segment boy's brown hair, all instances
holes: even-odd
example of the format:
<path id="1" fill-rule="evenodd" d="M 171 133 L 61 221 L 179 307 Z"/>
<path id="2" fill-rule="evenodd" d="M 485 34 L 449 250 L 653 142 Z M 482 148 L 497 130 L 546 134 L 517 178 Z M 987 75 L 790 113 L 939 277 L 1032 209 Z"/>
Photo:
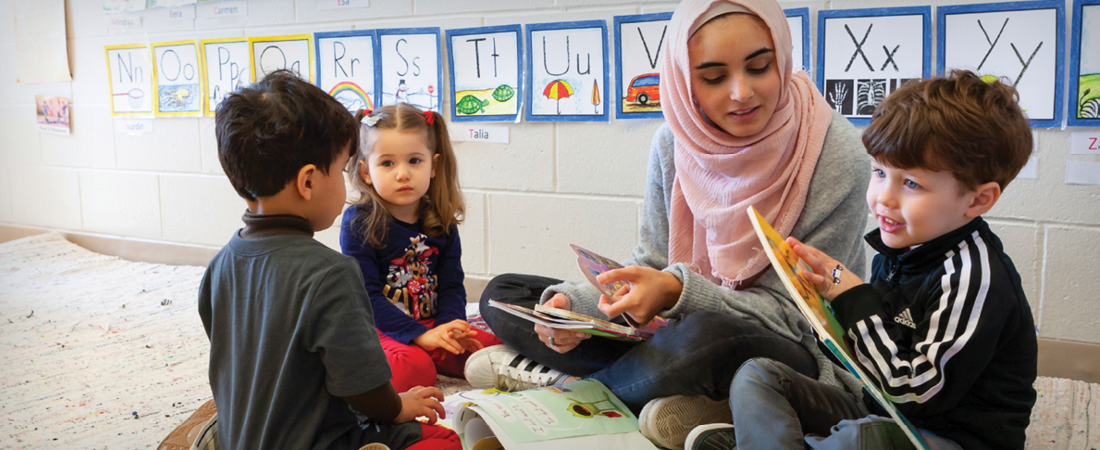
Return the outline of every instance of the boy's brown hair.
<path id="1" fill-rule="evenodd" d="M 934 172 L 949 171 L 966 189 L 973 190 L 986 182 L 997 181 L 1002 191 L 1027 163 L 1033 147 L 1030 124 L 1018 104 L 1018 93 L 1014 87 L 999 80 L 985 81 L 973 72 L 954 70 L 948 76 L 909 82 L 890 95 L 876 109 L 862 139 L 869 154 L 878 161 L 898 169 L 921 169 Z"/>
<path id="2" fill-rule="evenodd" d="M 241 197 L 250 200 L 277 194 L 296 177 L 302 167 L 313 163 L 326 176 L 331 165 L 341 153 L 353 155 L 358 137 L 359 128 L 351 113 L 330 95 L 288 70 L 278 70 L 267 75 L 259 82 L 228 95 L 218 106 L 215 118 L 219 160 L 232 185 Z"/>
<path id="3" fill-rule="evenodd" d="M 427 193 L 420 199 L 419 215 L 425 235 L 437 237 L 450 232 L 452 228 L 461 222 L 465 211 L 465 204 L 458 182 L 457 163 L 443 116 L 431 111 L 422 111 L 417 107 L 404 103 L 393 105 L 387 105 L 376 111 L 360 110 L 355 114 L 355 119 L 360 122 L 367 115 L 376 120 L 373 125 L 364 125 L 360 132 L 358 150 L 349 161 L 347 169 L 352 184 L 360 194 L 359 199 L 353 203 L 361 206 L 365 212 L 353 220 L 361 227 L 367 242 L 375 248 L 382 248 L 392 216 L 383 205 L 381 196 L 360 174 L 358 167 L 360 161 L 367 162 L 380 130 L 419 131 L 424 133 L 426 146 L 440 158 L 434 164 L 435 177 L 431 180 Z"/>

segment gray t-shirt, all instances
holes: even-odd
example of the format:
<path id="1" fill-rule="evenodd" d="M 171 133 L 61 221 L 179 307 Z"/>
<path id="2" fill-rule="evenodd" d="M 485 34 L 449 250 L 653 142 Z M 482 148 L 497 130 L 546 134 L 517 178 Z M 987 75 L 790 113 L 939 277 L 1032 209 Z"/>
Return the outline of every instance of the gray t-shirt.
<path id="1" fill-rule="evenodd" d="M 212 260 L 200 285 L 199 313 L 211 343 L 209 377 L 217 409 L 219 446 L 224 449 L 281 448 L 329 448 L 332 444 L 358 432 L 357 418 L 342 397 L 359 394 L 378 387 L 391 380 L 391 371 L 380 345 L 362 276 L 355 260 L 332 250 L 308 236 L 282 235 L 246 240 L 236 235 Z"/>

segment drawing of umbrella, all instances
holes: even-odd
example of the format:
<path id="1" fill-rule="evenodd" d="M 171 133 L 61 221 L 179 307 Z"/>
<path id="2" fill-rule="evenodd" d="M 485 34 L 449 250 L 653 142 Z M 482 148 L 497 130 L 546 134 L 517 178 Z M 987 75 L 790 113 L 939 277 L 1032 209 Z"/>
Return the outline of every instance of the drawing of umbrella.
<path id="1" fill-rule="evenodd" d="M 594 85 L 592 93 L 592 103 L 594 106 L 594 112 L 598 114 L 598 107 L 601 102 L 600 97 L 598 85 L 598 80 L 594 80 Z"/>
<path id="2" fill-rule="evenodd" d="M 574 92 L 573 88 L 565 81 L 557 78 L 549 83 L 544 90 L 543 95 L 558 102 L 557 114 L 560 114 L 560 99 L 570 97 Z"/>

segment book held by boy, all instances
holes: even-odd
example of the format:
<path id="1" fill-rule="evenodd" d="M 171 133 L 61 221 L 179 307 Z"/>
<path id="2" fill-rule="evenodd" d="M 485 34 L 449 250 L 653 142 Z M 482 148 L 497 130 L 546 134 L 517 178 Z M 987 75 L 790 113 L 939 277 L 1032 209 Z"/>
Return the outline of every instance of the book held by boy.
<path id="1" fill-rule="evenodd" d="M 750 206 L 747 211 L 756 232 L 773 266 L 794 302 L 810 324 L 818 338 L 847 369 L 861 382 L 864 388 L 889 414 L 918 449 L 927 450 L 931 449 L 916 429 L 901 413 L 880 389 L 868 379 L 864 372 L 849 355 L 849 351 L 843 339 L 844 331 L 834 316 L 828 302 L 818 292 L 815 286 L 799 274 L 804 271 L 813 273 L 812 268 L 800 258 L 763 216 Z"/>

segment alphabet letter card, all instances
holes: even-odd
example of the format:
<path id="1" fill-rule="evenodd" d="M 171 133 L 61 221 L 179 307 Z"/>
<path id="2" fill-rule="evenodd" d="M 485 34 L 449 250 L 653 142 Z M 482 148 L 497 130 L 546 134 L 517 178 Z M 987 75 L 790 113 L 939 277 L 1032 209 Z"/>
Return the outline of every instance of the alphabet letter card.
<path id="1" fill-rule="evenodd" d="M 609 120 L 607 101 L 608 82 L 607 23 L 602 20 L 531 24 L 525 26 L 527 38 L 527 102 L 526 119 L 530 121 L 591 121 L 605 122 Z"/>
<path id="2" fill-rule="evenodd" d="M 249 37 L 252 66 L 252 81 L 257 82 L 263 79 L 267 74 L 280 69 L 288 69 L 296 73 L 299 77 L 312 83 L 314 79 L 313 72 L 313 47 L 310 34 L 262 37 Z"/>
<path id="3" fill-rule="evenodd" d="M 519 105 L 523 95 L 521 83 L 522 65 L 522 29 L 520 25 L 501 26 L 446 30 L 450 69 L 451 100 L 450 105 L 452 120 L 457 122 L 476 121 L 515 121 L 520 113 Z"/>
<path id="4" fill-rule="evenodd" d="M 1019 104 L 1030 119 L 1032 127 L 1061 127 L 1062 121 L 1064 3 L 1058 0 L 947 6 L 937 7 L 938 27 L 937 69 L 940 75 L 952 69 L 967 69 L 975 71 L 985 79 L 998 79 L 1016 87 L 1020 96 Z"/>
<path id="5" fill-rule="evenodd" d="M 382 106 L 399 103 L 407 103 L 424 110 L 430 109 L 441 113 L 442 67 L 440 39 L 440 28 L 385 29 L 378 31 L 381 51 L 381 91 L 378 103 Z"/>
<path id="6" fill-rule="evenodd" d="M 622 119 L 637 118 L 662 118 L 659 89 L 660 69 L 667 45 L 666 40 L 668 26 L 672 13 L 659 13 L 642 15 L 614 16 L 614 23 L 616 54 L 616 118 Z"/>
<path id="7" fill-rule="evenodd" d="M 1070 126 L 1100 126 L 1100 0 L 1074 0 L 1072 43 L 1070 55 L 1071 59 L 1069 79 L 1070 83 L 1070 113 L 1068 122 Z"/>
<path id="8" fill-rule="evenodd" d="M 206 116 L 213 116 L 222 100 L 230 93 L 248 84 L 251 79 L 251 58 L 247 37 L 231 38 L 205 39 L 201 41 L 202 54 L 201 67 L 205 81 L 205 90 L 206 98 L 204 110 Z"/>
<path id="9" fill-rule="evenodd" d="M 892 92 L 910 80 L 928 77 L 931 71 L 931 6 L 910 7 L 818 11 L 818 57 L 816 82 L 830 106 L 857 125 L 867 125 L 877 106 Z"/>
<path id="10" fill-rule="evenodd" d="M 154 104 L 157 116 L 179 117 L 184 116 L 201 116 L 204 95 L 200 70 L 198 45 L 195 40 L 184 40 L 153 43 L 153 60 L 156 71 L 155 79 L 157 96 Z"/>
<path id="11" fill-rule="evenodd" d="M 105 47 L 108 66 L 112 116 L 151 117 L 154 113 L 153 103 L 157 98 L 152 93 L 154 73 L 148 47 L 144 44 L 124 44 Z"/>
<path id="12" fill-rule="evenodd" d="M 374 30 L 360 30 L 341 32 L 320 32 L 313 34 L 316 46 L 317 64 L 316 68 L 318 87 L 327 92 L 340 102 L 352 113 L 360 109 L 375 109 L 380 88 L 380 78 L 377 73 L 376 56 L 378 52 L 376 34 Z"/>

